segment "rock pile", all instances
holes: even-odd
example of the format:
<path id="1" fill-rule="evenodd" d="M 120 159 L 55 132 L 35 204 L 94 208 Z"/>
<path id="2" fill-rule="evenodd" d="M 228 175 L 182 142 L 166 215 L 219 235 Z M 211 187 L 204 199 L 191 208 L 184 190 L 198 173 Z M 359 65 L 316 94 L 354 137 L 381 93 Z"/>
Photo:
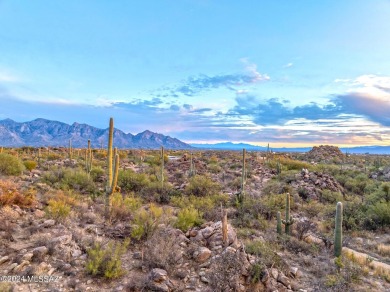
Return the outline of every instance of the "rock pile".
<path id="1" fill-rule="evenodd" d="M 310 162 L 327 162 L 325 163 L 342 161 L 345 155 L 343 154 L 339 148 L 335 146 L 326 145 L 323 145 L 319 146 L 314 146 L 310 151 L 305 154 L 305 159 Z"/>
<path id="2" fill-rule="evenodd" d="M 341 194 L 345 193 L 344 189 L 335 178 L 328 174 L 321 173 L 315 172 L 310 172 L 306 169 L 303 169 L 300 174 L 296 174 L 296 180 L 290 183 L 294 188 L 298 190 L 298 192 L 303 199 L 313 199 L 318 200 L 321 196 L 323 190 L 329 190 L 333 192 L 338 192 Z"/>
<path id="3" fill-rule="evenodd" d="M 232 226 L 228 224 L 227 242 L 223 244 L 222 230 L 221 221 L 207 223 L 198 228 L 193 228 L 185 234 L 179 230 L 168 227 L 163 233 L 177 236 L 174 240 L 178 245 L 175 253 L 176 259 L 175 258 L 176 266 L 169 268 L 175 272 L 168 273 L 164 269 L 154 268 L 148 274 L 146 286 L 154 291 L 163 291 L 167 292 L 176 290 L 185 291 L 248 291 L 248 287 L 252 285 L 252 266 L 256 264 L 256 258 L 246 253 L 243 244 L 238 241 L 236 233 Z M 293 277 L 297 277 L 298 271 L 299 270 L 292 268 L 289 274 L 292 278 L 287 277 L 282 271 L 274 268 L 270 269 L 264 269 L 261 273 L 261 282 L 258 283 L 255 291 L 285 291 L 292 290 L 297 287 Z M 168 278 L 169 274 L 173 278 Z M 176 280 L 173 276 L 176 275 Z"/>

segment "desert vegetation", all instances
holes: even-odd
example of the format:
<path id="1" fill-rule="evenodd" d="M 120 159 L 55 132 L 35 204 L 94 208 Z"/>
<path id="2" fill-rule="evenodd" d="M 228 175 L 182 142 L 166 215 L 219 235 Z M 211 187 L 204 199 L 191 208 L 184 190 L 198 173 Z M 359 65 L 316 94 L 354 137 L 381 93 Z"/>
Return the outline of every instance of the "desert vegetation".
<path id="1" fill-rule="evenodd" d="M 174 150 L 165 149 L 153 150 L 116 149 L 111 130 L 107 149 L 93 149 L 89 142 L 83 149 L 70 147 L 30 148 L 2 148 L 0 155 L 0 275 L 33 276 L 48 275 L 59 280 L 46 283 L 0 282 L 0 291 L 39 291 L 59 289 L 66 291 L 286 291 L 385 291 L 390 289 L 390 155 L 354 155 L 341 153 L 336 147 L 318 147 L 307 153 L 287 153 L 226 151 Z"/>

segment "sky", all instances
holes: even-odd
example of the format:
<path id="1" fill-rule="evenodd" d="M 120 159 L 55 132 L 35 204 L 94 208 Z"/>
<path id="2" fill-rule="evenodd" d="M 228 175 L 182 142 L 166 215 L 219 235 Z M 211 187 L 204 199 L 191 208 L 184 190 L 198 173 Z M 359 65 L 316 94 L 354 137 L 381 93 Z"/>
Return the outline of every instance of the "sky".
<path id="1" fill-rule="evenodd" d="M 325 144 L 345 146 L 368 145 L 390 145 L 390 0 L 328 0 L 324 1 L 302 0 L 245 0 L 237 1 L 215 0 L 147 0 L 143 1 L 61 0 L 0 0 L 0 119 L 9 118 L 19 122 L 42 118 L 69 123 L 85 123 L 100 128 L 107 128 L 110 116 L 114 118 L 115 127 L 127 133 L 137 134 L 147 129 L 191 143 L 241 142 L 259 145 L 286 146 L 311 146 Z"/>

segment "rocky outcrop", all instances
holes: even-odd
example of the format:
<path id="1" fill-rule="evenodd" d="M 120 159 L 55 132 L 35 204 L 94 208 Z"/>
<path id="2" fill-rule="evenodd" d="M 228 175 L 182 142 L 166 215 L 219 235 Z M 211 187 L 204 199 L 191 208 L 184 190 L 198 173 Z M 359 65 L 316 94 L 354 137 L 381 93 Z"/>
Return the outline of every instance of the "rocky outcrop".
<path id="1" fill-rule="evenodd" d="M 338 147 L 334 146 L 326 145 L 322 145 L 320 146 L 315 146 L 308 152 L 304 156 L 307 161 L 312 162 L 336 162 L 340 161 L 341 162 L 345 156 Z"/>
<path id="2" fill-rule="evenodd" d="M 345 193 L 344 189 L 338 182 L 334 177 L 328 174 L 315 172 L 310 172 L 306 169 L 303 169 L 300 174 L 297 174 L 295 181 L 292 181 L 291 184 L 294 188 L 298 190 L 299 195 L 305 200 L 309 199 L 313 199 L 317 200 L 321 198 L 322 192 L 324 190 L 328 190 L 334 192 L 338 192 L 341 194 Z"/>

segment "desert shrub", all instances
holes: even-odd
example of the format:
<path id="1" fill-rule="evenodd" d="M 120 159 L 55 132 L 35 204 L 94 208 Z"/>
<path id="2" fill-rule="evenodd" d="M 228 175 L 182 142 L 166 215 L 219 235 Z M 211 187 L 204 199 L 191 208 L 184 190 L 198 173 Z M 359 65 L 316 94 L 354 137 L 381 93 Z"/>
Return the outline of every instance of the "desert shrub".
<path id="1" fill-rule="evenodd" d="M 51 196 L 48 201 L 48 205 L 46 209 L 46 212 L 48 216 L 56 220 L 61 221 L 65 221 L 69 216 L 72 208 L 78 205 L 78 201 L 76 196 L 69 192 L 64 193 L 63 191 L 58 191 L 58 192 Z"/>
<path id="2" fill-rule="evenodd" d="M 302 253 L 307 254 L 312 254 L 318 250 L 315 247 L 315 246 L 300 240 L 294 237 L 288 236 L 283 236 L 281 237 L 280 238 L 280 242 L 283 247 L 289 251 L 296 254 Z"/>
<path id="3" fill-rule="evenodd" d="M 49 153 L 47 156 L 47 160 L 52 161 L 57 160 L 61 158 L 61 155 L 54 153 Z"/>
<path id="4" fill-rule="evenodd" d="M 160 268 L 170 272 L 172 271 L 177 263 L 181 258 L 181 254 L 177 252 L 179 248 L 179 242 L 174 229 L 170 228 L 159 228 L 145 243 L 144 255 L 143 260 L 143 265 L 150 269 L 155 268 Z"/>
<path id="5" fill-rule="evenodd" d="M 221 172 L 222 170 L 222 169 L 219 165 L 215 164 L 209 164 L 211 165 L 207 165 L 209 166 L 207 167 L 210 172 L 215 174 Z"/>
<path id="6" fill-rule="evenodd" d="M 134 215 L 133 225 L 133 229 L 131 235 L 133 239 L 139 240 L 147 238 L 151 236 L 157 227 L 161 222 L 164 211 L 163 208 L 151 203 L 148 208 L 149 209 L 143 208 L 138 209 Z"/>
<path id="7" fill-rule="evenodd" d="M 171 197 L 179 195 L 179 191 L 173 188 L 173 187 L 170 183 L 164 182 L 162 185 L 160 181 L 155 181 L 148 183 L 145 187 L 140 190 L 139 195 L 147 201 L 151 202 L 164 203 L 169 203 Z"/>
<path id="8" fill-rule="evenodd" d="M 19 186 L 11 181 L 5 180 L 0 180 L 0 206 L 14 205 L 18 205 L 20 207 L 28 207 L 32 206 L 36 203 L 36 199 L 35 194 L 37 193 L 33 189 L 21 190 Z"/>
<path id="9" fill-rule="evenodd" d="M 277 180 L 278 179 L 273 178 L 266 183 L 262 191 L 262 193 L 265 195 L 278 194 L 288 193 L 286 192 L 292 193 L 292 187 L 288 184 L 286 182 Z"/>
<path id="10" fill-rule="evenodd" d="M 13 284 L 8 282 L 0 282 L 0 291 L 7 292 L 12 292 L 14 291 Z"/>
<path id="11" fill-rule="evenodd" d="M 390 245 L 382 244 L 382 243 L 377 246 L 377 250 L 380 255 L 390 257 Z"/>
<path id="12" fill-rule="evenodd" d="M 118 176 L 118 185 L 121 189 L 122 191 L 127 192 L 138 192 L 140 191 L 147 186 L 150 182 L 148 178 L 145 174 L 141 173 L 137 173 L 131 170 L 120 170 Z"/>
<path id="13" fill-rule="evenodd" d="M 37 162 L 32 160 L 27 160 L 23 162 L 23 163 L 25 167 L 28 171 L 31 171 L 37 167 Z"/>
<path id="14" fill-rule="evenodd" d="M 94 182 L 96 182 L 100 180 L 102 176 L 106 175 L 105 174 L 105 170 L 104 172 L 103 168 L 99 167 L 92 167 L 90 174 L 91 177 Z"/>
<path id="15" fill-rule="evenodd" d="M 276 214 L 278 211 L 282 211 L 285 207 L 286 201 L 285 195 L 281 194 L 277 194 L 279 195 L 272 195 L 262 196 L 260 199 L 261 208 L 261 212 L 267 220 L 271 220 L 272 218 L 276 218 Z M 291 206 L 295 205 L 294 204 L 293 198 L 292 196 L 290 200 Z"/>
<path id="16" fill-rule="evenodd" d="M 23 172 L 24 168 L 24 166 L 22 162 L 16 157 L 12 155 L 5 153 L 0 153 L 0 174 L 7 175 L 19 175 Z"/>
<path id="17" fill-rule="evenodd" d="M 107 246 L 103 247 L 100 243 L 95 243 L 92 247 L 87 250 L 88 258 L 86 264 L 86 269 L 88 273 L 94 276 L 100 276 L 104 277 L 108 279 L 114 279 L 119 277 L 123 275 L 125 271 L 122 267 L 121 256 L 125 253 L 130 242 L 129 240 L 125 240 L 123 243 L 119 243 L 109 242 Z"/>
<path id="18" fill-rule="evenodd" d="M 196 197 L 209 196 L 220 192 L 220 186 L 219 184 L 212 181 L 211 178 L 207 177 L 208 176 L 195 175 L 195 176 L 191 178 L 188 185 L 187 185 L 185 190 L 186 194 L 191 195 L 198 196 Z"/>
<path id="19" fill-rule="evenodd" d="M 174 226 L 183 231 L 186 231 L 192 227 L 195 226 L 201 225 L 203 222 L 202 217 L 202 213 L 201 213 L 192 206 L 190 206 L 180 210 L 177 215 L 177 219 Z"/>
<path id="20" fill-rule="evenodd" d="M 111 198 L 111 218 L 114 220 L 121 220 L 128 219 L 136 210 L 142 206 L 142 201 L 140 198 L 136 197 L 132 194 L 128 196 L 124 197 L 119 193 L 114 193 Z"/>
<path id="21" fill-rule="evenodd" d="M 264 268 L 268 268 L 273 267 L 277 268 L 281 270 L 287 270 L 287 265 L 280 256 L 276 252 L 281 248 L 275 243 L 268 242 L 257 240 L 245 242 L 246 252 L 255 256 L 256 256 L 256 264 Z"/>
<path id="22" fill-rule="evenodd" d="M 221 204 L 224 206 L 226 206 L 229 200 L 229 196 L 225 194 L 215 194 L 205 197 L 197 197 L 193 195 L 187 196 L 182 196 L 172 197 L 171 201 L 172 205 L 177 207 L 184 208 L 189 206 L 193 206 L 196 209 L 201 212 L 208 212 L 215 208 L 219 208 Z"/>
<path id="23" fill-rule="evenodd" d="M 46 210 L 49 217 L 62 222 L 63 221 L 68 217 L 71 211 L 71 207 L 66 202 L 59 200 L 50 199 L 48 202 L 48 205 Z"/>
<path id="24" fill-rule="evenodd" d="M 61 182 L 61 188 L 65 190 L 73 189 L 81 193 L 84 193 L 93 194 L 97 192 L 97 188 L 93 181 L 91 177 L 89 177 L 87 173 L 81 170 L 65 170 L 64 175 Z"/>
<path id="25" fill-rule="evenodd" d="M 277 169 L 277 164 L 280 163 L 280 166 L 281 164 L 283 170 L 302 170 L 303 168 L 310 169 L 312 168 L 311 164 L 301 161 L 283 157 L 280 157 L 273 159 L 268 162 L 268 166 L 273 169 Z"/>
<path id="26" fill-rule="evenodd" d="M 339 192 L 335 192 L 325 189 L 321 191 L 321 202 L 331 203 L 333 204 L 343 200 L 343 197 L 341 193 Z"/>
<path id="27" fill-rule="evenodd" d="M 376 223 L 372 226 L 374 229 L 379 227 L 379 226 L 383 228 L 390 225 L 390 202 L 377 202 L 376 204 L 369 206 L 368 211 L 367 211 L 369 218 L 373 221 L 371 222 Z"/>
<path id="28" fill-rule="evenodd" d="M 207 277 L 210 281 L 210 286 L 213 290 L 211 291 L 239 291 L 239 284 L 240 276 L 244 267 L 243 254 L 238 252 L 226 251 L 218 257 L 214 257 L 211 262 L 211 267 L 213 267 L 209 270 L 214 272 L 208 272 Z M 218 271 L 217 273 L 214 271 Z"/>

